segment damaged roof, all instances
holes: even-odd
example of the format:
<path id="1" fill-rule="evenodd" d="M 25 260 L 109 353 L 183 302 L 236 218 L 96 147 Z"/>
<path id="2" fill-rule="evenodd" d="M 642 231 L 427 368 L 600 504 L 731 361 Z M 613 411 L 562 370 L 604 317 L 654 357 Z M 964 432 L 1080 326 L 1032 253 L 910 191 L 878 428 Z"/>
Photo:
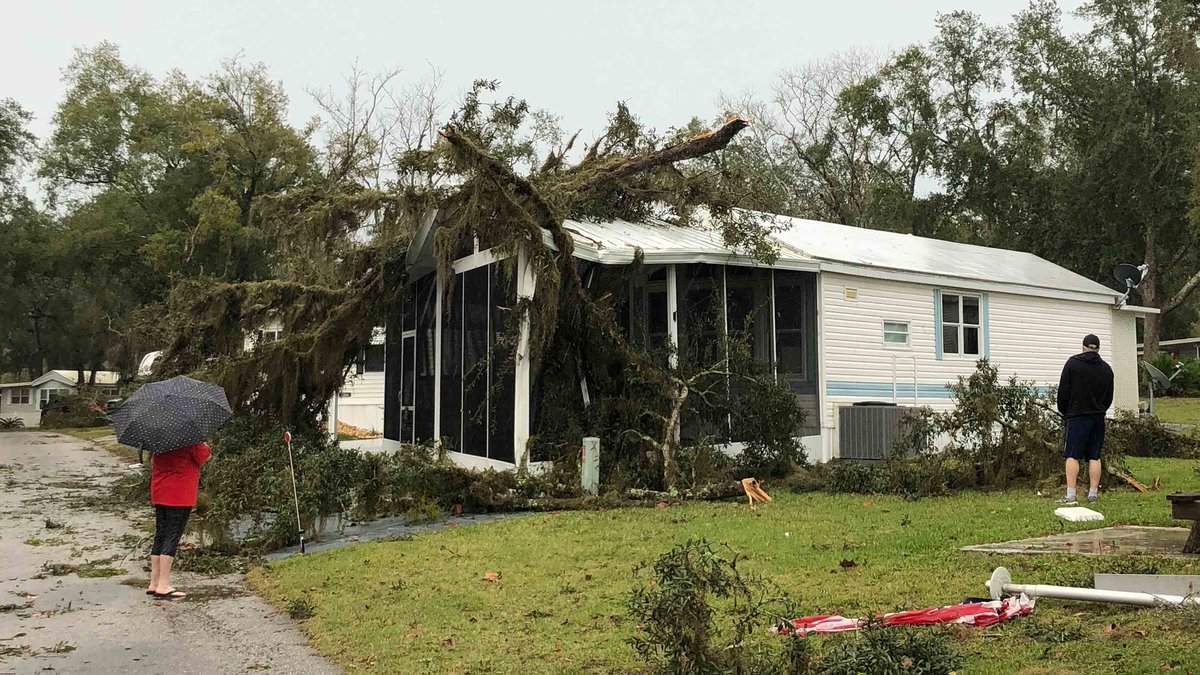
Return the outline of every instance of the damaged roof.
<path id="1" fill-rule="evenodd" d="M 774 267 L 818 270 L 868 276 L 884 276 L 901 280 L 904 274 L 914 275 L 913 282 L 929 277 L 1008 286 L 1085 295 L 1110 302 L 1121 295 L 1114 290 L 1049 261 L 1029 253 L 796 218 L 763 214 L 762 218 L 779 250 L 779 259 Z M 603 223 L 568 221 L 564 224 L 575 240 L 577 256 L 602 263 L 618 264 L 631 262 L 639 249 L 646 264 L 671 264 L 705 262 L 760 265 L 724 243 L 721 233 L 714 229 L 621 221 Z"/>
<path id="2" fill-rule="evenodd" d="M 778 258 L 771 268 L 818 271 L 979 290 L 995 289 L 1013 293 L 1114 303 L 1121 293 L 1033 254 L 791 217 L 745 212 L 761 220 L 778 249 Z M 700 226 L 683 227 L 662 222 L 633 222 L 621 220 L 602 222 L 566 220 L 563 227 L 573 236 L 577 258 L 605 264 L 629 264 L 640 257 L 646 264 L 730 264 L 763 267 L 767 266 L 725 242 L 718 228 Z M 422 274 L 432 270 L 434 215 L 423 221 L 409 251 L 409 268 Z M 544 233 L 547 244 L 554 246 L 549 232 Z"/>

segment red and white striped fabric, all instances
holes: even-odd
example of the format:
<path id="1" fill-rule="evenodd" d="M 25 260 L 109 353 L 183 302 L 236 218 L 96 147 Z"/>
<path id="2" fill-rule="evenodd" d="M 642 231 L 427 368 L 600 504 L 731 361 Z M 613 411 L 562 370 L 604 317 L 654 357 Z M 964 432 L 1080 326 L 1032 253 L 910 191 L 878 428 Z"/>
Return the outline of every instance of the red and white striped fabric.
<path id="1" fill-rule="evenodd" d="M 883 627 L 936 625 L 941 624 L 960 624 L 981 627 L 985 627 L 1031 614 L 1035 600 L 1023 594 L 999 600 L 893 613 L 877 618 L 878 624 Z M 869 622 L 865 619 L 852 619 L 837 615 L 826 615 L 799 618 L 791 621 L 791 626 L 783 626 L 776 630 L 784 635 L 794 632 L 801 637 L 812 634 L 831 633 L 858 630 Z"/>

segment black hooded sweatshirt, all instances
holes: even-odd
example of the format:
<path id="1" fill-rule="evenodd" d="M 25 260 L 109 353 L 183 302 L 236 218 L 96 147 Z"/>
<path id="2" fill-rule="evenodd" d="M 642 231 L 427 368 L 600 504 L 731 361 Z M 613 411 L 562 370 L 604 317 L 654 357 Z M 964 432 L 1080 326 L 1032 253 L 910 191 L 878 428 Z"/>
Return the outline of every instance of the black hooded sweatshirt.
<path id="1" fill-rule="evenodd" d="M 1111 368 L 1097 353 L 1088 351 L 1071 357 L 1067 362 L 1061 375 L 1057 397 L 1058 409 L 1065 419 L 1105 415 L 1112 404 L 1114 395 L 1114 376 Z"/>

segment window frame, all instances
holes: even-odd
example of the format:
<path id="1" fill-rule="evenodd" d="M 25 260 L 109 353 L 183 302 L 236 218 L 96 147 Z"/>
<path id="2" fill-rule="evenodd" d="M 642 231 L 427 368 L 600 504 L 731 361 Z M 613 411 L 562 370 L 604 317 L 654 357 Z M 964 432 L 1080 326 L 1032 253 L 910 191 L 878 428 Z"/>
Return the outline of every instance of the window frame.
<path id="1" fill-rule="evenodd" d="M 946 357 L 978 359 L 984 358 L 986 353 L 984 329 L 986 324 L 985 317 L 986 305 L 983 294 L 942 290 L 938 299 L 939 322 L 937 338 L 941 355 Z M 974 324 L 965 321 L 964 302 L 968 297 L 976 300 L 977 320 Z M 965 352 L 965 336 L 967 327 L 976 329 L 976 352 L 972 353 Z M 948 297 L 957 298 L 957 321 L 948 321 L 944 309 Z M 952 326 L 957 329 L 957 343 L 955 351 L 949 351 L 945 342 L 945 329 Z"/>
<path id="2" fill-rule="evenodd" d="M 9 397 L 10 405 L 30 405 L 30 403 L 32 396 L 30 387 L 23 387 L 19 388 L 12 388 Z M 18 397 L 18 393 L 23 394 Z"/>
<path id="3" fill-rule="evenodd" d="M 912 322 L 908 320 L 884 319 L 881 322 L 882 334 L 881 338 L 885 348 L 890 349 L 909 350 L 912 346 Z M 900 331 L 894 330 L 889 330 L 889 325 L 901 325 L 905 328 L 903 330 L 904 342 L 892 342 L 887 339 L 889 334 L 900 334 Z"/>
<path id="4" fill-rule="evenodd" d="M 38 403 L 37 408 L 40 410 L 44 408 L 50 402 L 51 398 L 55 393 L 62 392 L 68 392 L 73 391 L 69 388 L 57 387 L 45 387 L 39 388 Z"/>

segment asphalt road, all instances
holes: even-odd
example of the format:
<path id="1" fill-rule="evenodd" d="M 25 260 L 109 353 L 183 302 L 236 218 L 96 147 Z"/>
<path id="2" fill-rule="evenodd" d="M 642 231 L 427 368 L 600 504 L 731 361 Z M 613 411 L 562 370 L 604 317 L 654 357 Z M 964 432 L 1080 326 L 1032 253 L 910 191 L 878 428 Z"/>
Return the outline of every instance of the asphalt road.
<path id="1" fill-rule="evenodd" d="M 149 507 L 118 514 L 88 503 L 89 499 L 106 493 L 108 485 L 127 469 L 119 459 L 91 443 L 59 435 L 38 432 L 0 433 L 0 588 L 0 673 L 68 673 L 201 674 L 254 672 L 334 674 L 341 671 L 313 651 L 294 623 L 247 590 L 238 574 L 209 579 L 185 574 L 173 575 L 175 586 L 193 595 L 184 601 L 156 601 L 144 595 L 148 577 L 146 532 L 136 524 L 150 517 Z"/>

